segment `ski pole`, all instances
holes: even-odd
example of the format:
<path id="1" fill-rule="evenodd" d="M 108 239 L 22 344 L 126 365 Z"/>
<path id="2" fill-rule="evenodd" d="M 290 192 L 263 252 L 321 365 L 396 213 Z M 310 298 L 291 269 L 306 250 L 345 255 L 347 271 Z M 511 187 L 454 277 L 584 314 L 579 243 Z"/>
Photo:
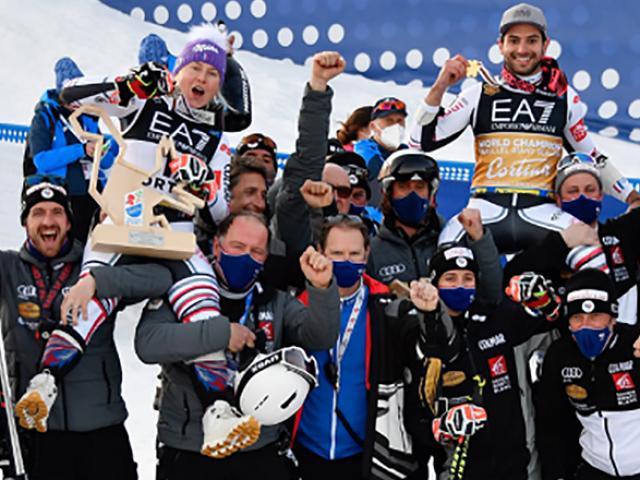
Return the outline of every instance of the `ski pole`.
<path id="1" fill-rule="evenodd" d="M 6 418 L 11 443 L 15 475 L 15 479 L 26 480 L 27 476 L 25 468 L 13 410 L 12 392 L 8 374 L 4 342 L 4 337 L 2 331 L 2 324 L 0 320 L 0 384 L 4 398 Z"/>

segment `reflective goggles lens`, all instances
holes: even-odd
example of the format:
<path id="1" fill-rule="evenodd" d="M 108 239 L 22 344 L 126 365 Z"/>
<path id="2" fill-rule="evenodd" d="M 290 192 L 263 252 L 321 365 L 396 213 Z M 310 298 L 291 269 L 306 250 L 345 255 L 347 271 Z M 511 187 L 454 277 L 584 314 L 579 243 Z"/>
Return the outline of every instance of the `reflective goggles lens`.
<path id="1" fill-rule="evenodd" d="M 592 166 L 597 168 L 597 161 L 591 156 L 585 153 L 577 152 L 569 155 L 563 158 L 558 162 L 557 167 L 557 171 L 561 171 L 566 169 L 574 165 L 582 164 Z"/>
<path id="2" fill-rule="evenodd" d="M 374 107 L 374 112 L 388 111 L 393 110 L 406 111 L 406 105 L 403 101 L 396 99 L 384 99 Z"/>
<path id="3" fill-rule="evenodd" d="M 28 176 L 24 180 L 24 185 L 27 187 L 32 187 L 44 183 L 48 184 L 62 187 L 66 187 L 66 179 L 61 176 L 51 175 L 36 174 Z"/>

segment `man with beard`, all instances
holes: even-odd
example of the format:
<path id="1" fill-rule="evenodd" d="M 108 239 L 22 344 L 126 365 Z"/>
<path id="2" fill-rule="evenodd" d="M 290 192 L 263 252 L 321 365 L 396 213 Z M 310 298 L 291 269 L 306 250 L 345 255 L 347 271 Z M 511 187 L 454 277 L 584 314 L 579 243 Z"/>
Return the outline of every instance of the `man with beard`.
<path id="1" fill-rule="evenodd" d="M 563 146 L 570 151 L 587 152 L 599 161 L 605 192 L 630 203 L 638 199 L 638 194 L 607 158 L 597 150 L 584 124 L 587 107 L 571 87 L 555 59 L 545 56 L 549 41 L 545 16 L 539 8 L 523 3 L 505 10 L 500 23 L 500 34 L 497 43 L 505 61 L 499 79 L 494 79 L 475 61 L 457 55 L 447 61 L 416 114 L 416 123 L 412 129 L 410 145 L 430 152 L 453 141 L 470 125 L 475 136 L 476 165 L 472 182 L 469 206 L 481 210 L 483 221 L 493 232 L 499 252 L 514 253 L 540 240 L 548 230 L 558 231 L 569 226 L 570 215 L 562 215 L 553 202 L 553 183 L 557 164 L 563 154 Z M 485 80 L 463 91 L 447 109 L 440 106 L 447 89 L 478 69 Z M 465 232 L 459 222 L 453 219 L 440 236 L 440 243 L 460 239 Z"/>
<path id="2" fill-rule="evenodd" d="M 30 478 L 65 479 L 91 478 L 100 479 L 136 479 L 137 473 L 128 436 L 124 426 L 127 413 L 121 394 L 122 372 L 113 337 L 115 312 L 94 331 L 92 341 L 79 358 L 61 357 L 60 368 L 47 368 L 48 358 L 62 356 L 55 339 L 62 337 L 73 338 L 75 332 L 61 322 L 60 306 L 71 285 L 75 283 L 80 272 L 83 247 L 71 234 L 73 218 L 65 179 L 57 176 L 32 175 L 24 179 L 21 220 L 26 230 L 27 238 L 20 251 L 0 251 L 0 313 L 11 382 L 15 389 L 13 398 L 20 398 L 15 408 L 23 429 L 21 435 L 26 452 L 27 472 Z M 95 273 L 95 284 L 99 298 L 114 295 L 130 298 L 143 298 L 163 292 L 162 285 L 172 283 L 169 272 L 156 265 L 124 266 L 111 281 L 105 281 L 98 269 Z M 144 280 L 147 274 L 157 281 L 156 286 Z M 7 439 L 0 425 L 0 439 Z M 34 398 L 42 400 L 32 404 Z"/>

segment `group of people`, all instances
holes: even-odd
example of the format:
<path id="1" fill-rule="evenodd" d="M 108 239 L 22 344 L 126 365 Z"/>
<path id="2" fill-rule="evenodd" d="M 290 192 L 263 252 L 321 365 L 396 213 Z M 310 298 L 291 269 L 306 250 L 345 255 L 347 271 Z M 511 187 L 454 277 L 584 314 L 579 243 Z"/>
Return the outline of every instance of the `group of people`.
<path id="1" fill-rule="evenodd" d="M 122 373 L 113 334 L 117 313 L 133 303 L 146 300 L 135 334 L 135 351 L 142 362 L 162 366 L 157 397 L 157 479 L 239 479 L 256 474 L 269 479 L 427 479 L 434 469 L 438 479 L 640 479 L 640 329 L 638 325 L 639 195 L 605 155 L 597 150 L 584 124 L 586 109 L 556 61 L 544 55 L 550 40 L 543 11 L 521 3 L 502 13 L 497 44 L 505 60 L 500 76 L 492 77 L 482 66 L 483 81 L 461 92 L 450 105 L 443 105 L 444 93 L 479 65 L 459 54 L 447 61 L 411 120 L 405 102 L 390 96 L 355 110 L 331 139 L 332 80 L 346 69 L 338 51 L 314 55 L 299 114 L 296 147 L 279 174 L 276 142 L 261 131 L 246 135 L 232 152 L 227 132 L 243 131 L 252 123 L 249 79 L 233 55 L 233 41 L 222 24 L 194 27 L 183 50 L 174 57 L 155 34 L 142 39 L 138 65 L 128 73 L 100 79 L 85 78 L 73 60 L 65 57 L 55 64 L 56 88 L 46 92 L 37 106 L 25 150 L 21 218 L 27 237 L 20 250 L 0 252 L 0 317 L 11 391 L 3 393 L 16 415 L 0 420 L 0 459 L 10 459 L 5 475 L 20 474 L 15 455 L 18 443 L 31 479 L 136 479 L 137 467 L 124 423 L 128 413 L 121 393 Z M 186 261 L 99 251 L 92 244 L 92 227 L 115 222 L 87 194 L 93 164 L 99 162 L 99 188 L 107 188 L 112 168 L 124 159 L 141 170 L 152 170 L 160 141 L 170 137 L 176 152 L 143 185 L 174 197 L 179 187 L 204 202 L 193 215 L 160 204 L 155 210 L 174 230 L 195 235 L 197 247 Z M 476 162 L 468 206 L 447 222 L 437 213 L 439 168 L 430 152 L 455 139 L 469 126 L 474 130 Z M 75 130 L 68 117 L 83 104 L 97 106 L 118 119 L 126 153 L 107 134 L 101 148 Z M 600 224 L 598 217 L 605 193 L 630 204 L 626 214 Z M 99 133 L 98 120 L 86 113 L 77 117 L 86 132 Z M 19 435 L 8 434 L 16 420 Z"/>

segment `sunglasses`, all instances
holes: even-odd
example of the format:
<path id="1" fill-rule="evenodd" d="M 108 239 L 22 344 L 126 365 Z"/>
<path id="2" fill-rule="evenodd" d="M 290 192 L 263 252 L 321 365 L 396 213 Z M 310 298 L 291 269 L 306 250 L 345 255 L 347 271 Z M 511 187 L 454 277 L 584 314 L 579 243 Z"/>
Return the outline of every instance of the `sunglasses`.
<path id="1" fill-rule="evenodd" d="M 351 197 L 351 193 L 352 191 L 351 187 L 341 186 L 337 186 L 329 184 L 332 188 L 335 193 L 339 198 L 346 199 Z"/>
<path id="2" fill-rule="evenodd" d="M 395 110 L 406 111 L 406 105 L 403 101 L 396 99 L 385 99 L 375 106 L 374 107 L 374 112 L 387 111 Z"/>
<path id="3" fill-rule="evenodd" d="M 598 166 L 598 162 L 594 158 L 588 154 L 580 152 L 575 152 L 563 158 L 558 162 L 557 167 L 558 172 L 562 171 L 572 166 L 577 165 L 586 165 L 591 166 L 595 168 Z"/>
<path id="4" fill-rule="evenodd" d="M 242 138 L 236 150 L 241 155 L 249 150 L 259 149 L 263 149 L 271 152 L 275 156 L 277 150 L 277 146 L 275 142 L 269 137 L 265 136 L 261 134 L 252 134 L 246 136 Z"/>

